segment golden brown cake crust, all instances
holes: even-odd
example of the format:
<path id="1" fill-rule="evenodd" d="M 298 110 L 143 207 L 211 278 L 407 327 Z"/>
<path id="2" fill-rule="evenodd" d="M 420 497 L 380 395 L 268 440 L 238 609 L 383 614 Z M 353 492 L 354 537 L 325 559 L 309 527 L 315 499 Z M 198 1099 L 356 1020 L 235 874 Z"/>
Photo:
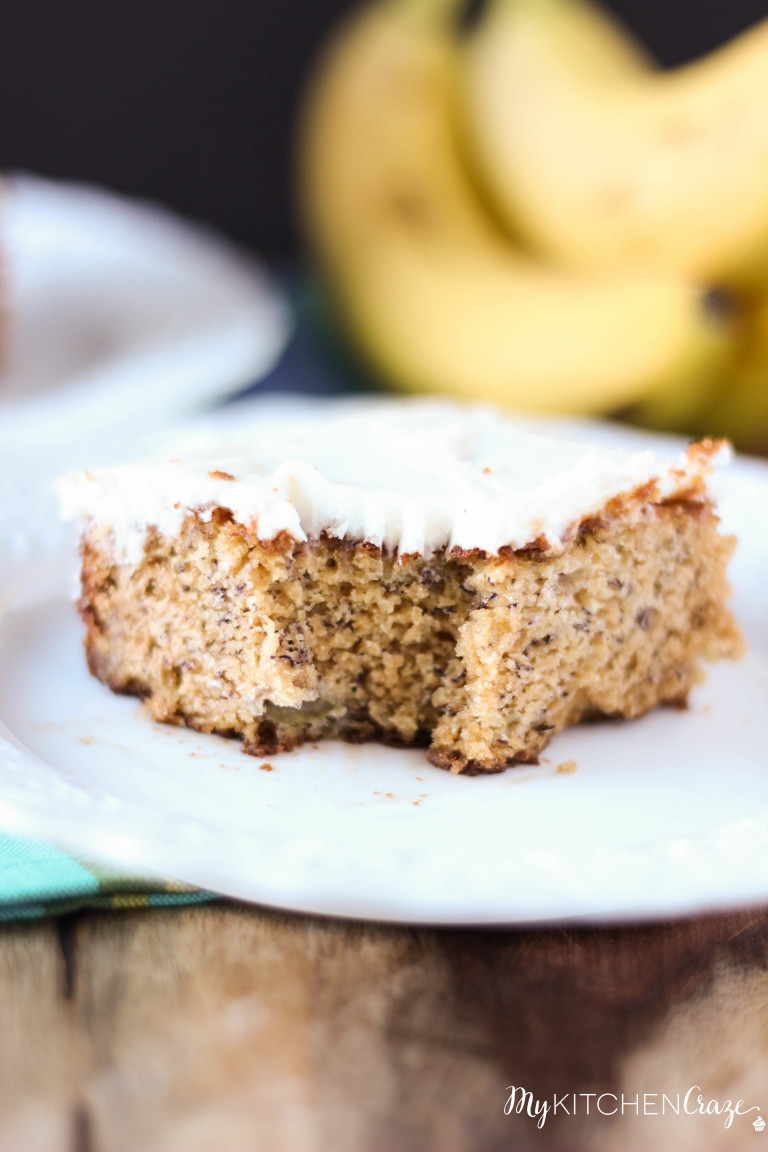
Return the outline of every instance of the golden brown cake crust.
<path id="1" fill-rule="evenodd" d="M 86 625 L 86 649 L 91 672 L 114 690 L 142 696 L 153 718 L 242 738 L 245 751 L 264 757 L 322 737 L 426 747 L 430 762 L 458 773 L 494 772 L 514 763 L 533 761 L 557 731 L 594 716 L 640 716 L 658 704 L 683 701 L 699 674 L 701 659 L 737 655 L 741 640 L 727 605 L 726 565 L 735 543 L 718 535 L 715 512 L 700 492 L 656 504 L 650 490 L 613 503 L 601 516 L 575 526 L 570 543 L 556 556 L 530 548 L 507 555 L 459 554 L 432 557 L 388 555 L 373 545 L 327 538 L 299 544 L 286 535 L 263 542 L 223 509 L 188 515 L 178 536 L 171 540 L 150 529 L 139 564 L 119 563 L 108 528 L 91 527 L 82 538 L 82 612 Z"/>

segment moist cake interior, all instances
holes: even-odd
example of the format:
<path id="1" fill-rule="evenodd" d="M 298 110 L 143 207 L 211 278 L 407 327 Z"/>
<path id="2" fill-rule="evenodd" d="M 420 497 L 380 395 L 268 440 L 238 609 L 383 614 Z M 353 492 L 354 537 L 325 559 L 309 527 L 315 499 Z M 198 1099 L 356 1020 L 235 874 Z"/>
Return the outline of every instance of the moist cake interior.
<path id="1" fill-rule="evenodd" d="M 489 772 L 534 759 L 556 732 L 586 717 L 637 717 L 661 702 L 682 704 L 700 673 L 702 659 L 737 654 L 741 640 L 725 600 L 728 591 L 725 572 L 734 541 L 720 536 L 711 503 L 703 496 L 658 501 L 624 500 L 613 514 L 584 521 L 562 552 L 507 548 L 492 556 L 479 550 L 404 556 L 368 542 L 321 537 L 300 543 L 284 533 L 264 542 L 221 506 L 200 515 L 190 511 L 174 537 L 148 529 L 141 559 L 127 562 L 116 553 L 109 525 L 92 524 L 84 534 L 82 614 L 87 624 L 86 648 L 91 671 L 114 690 L 142 696 L 153 718 L 243 738 L 245 752 L 267 756 L 320 736 L 426 746 L 429 760 L 454 772 Z"/>

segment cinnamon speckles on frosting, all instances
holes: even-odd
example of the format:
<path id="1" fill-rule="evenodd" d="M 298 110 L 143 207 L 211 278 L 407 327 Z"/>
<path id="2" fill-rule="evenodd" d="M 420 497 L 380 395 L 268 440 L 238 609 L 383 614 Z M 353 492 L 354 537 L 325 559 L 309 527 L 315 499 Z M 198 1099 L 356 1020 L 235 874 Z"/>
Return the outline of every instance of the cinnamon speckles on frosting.
<path id="1" fill-rule="evenodd" d="M 428 555 L 444 549 L 481 550 L 491 554 L 540 542 L 550 551 L 562 547 L 574 524 L 598 513 L 613 499 L 654 481 L 661 500 L 704 488 L 717 445 L 695 445 L 671 466 L 648 451 L 631 452 L 532 431 L 528 422 L 486 407 L 466 407 L 443 401 L 379 401 L 296 403 L 292 417 L 263 415 L 256 405 L 250 422 L 239 421 L 221 442 L 199 443 L 166 459 L 72 474 L 57 483 L 65 516 L 110 525 L 118 551 L 127 561 L 139 558 L 148 526 L 173 536 L 190 510 L 208 519 L 212 508 L 222 507 L 263 541 L 285 534 L 298 541 L 327 536 L 364 541 L 403 553 Z"/>

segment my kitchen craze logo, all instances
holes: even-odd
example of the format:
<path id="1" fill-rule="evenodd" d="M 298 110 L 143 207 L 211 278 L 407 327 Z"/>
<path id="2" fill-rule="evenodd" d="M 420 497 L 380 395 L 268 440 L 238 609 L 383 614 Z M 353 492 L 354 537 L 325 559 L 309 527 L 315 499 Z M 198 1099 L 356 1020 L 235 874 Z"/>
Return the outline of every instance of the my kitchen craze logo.
<path id="1" fill-rule="evenodd" d="M 709 1115 L 723 1117 L 725 1129 L 731 1127 L 735 1117 L 755 1112 L 759 1115 L 752 1125 L 758 1133 L 763 1131 L 766 1125 L 759 1114 L 761 1109 L 756 1105 L 747 1107 L 744 1100 L 733 1101 L 728 1099 L 705 1098 L 699 1085 L 693 1085 L 683 1094 L 678 1093 L 670 1096 L 664 1093 L 652 1092 L 637 1093 L 633 1095 L 608 1093 L 566 1093 L 559 1097 L 555 1092 L 552 1098 L 536 1099 L 531 1091 L 519 1086 L 508 1086 L 504 1114 L 526 1114 L 535 1121 L 538 1128 L 543 1128 L 549 1116 L 599 1115 L 609 1117 L 629 1115 L 636 1116 L 661 1116 L 672 1113 L 679 1115 Z"/>

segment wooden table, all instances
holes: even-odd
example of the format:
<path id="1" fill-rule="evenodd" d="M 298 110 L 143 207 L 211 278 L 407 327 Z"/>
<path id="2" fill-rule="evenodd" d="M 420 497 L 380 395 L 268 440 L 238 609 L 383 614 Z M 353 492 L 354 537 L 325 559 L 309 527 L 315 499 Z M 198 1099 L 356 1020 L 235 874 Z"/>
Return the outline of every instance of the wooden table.
<path id="1" fill-rule="evenodd" d="M 633 928 L 526 931 L 427 930 L 340 922 L 221 903 L 178 910 L 80 915 L 0 928 L 0 1151 L 5 1152 L 186 1152 L 255 1149 L 259 1152 L 575 1152 L 703 1152 L 768 1148 L 768 1134 L 753 1131 L 754 1111 L 725 1127 L 725 1116 L 649 1112 L 698 1085 L 704 1101 L 741 1098 L 768 1111 L 768 910 L 756 910 Z M 503 1114 L 513 1084 L 550 1103 L 543 1127 L 526 1113 Z M 564 1115 L 574 1093 L 602 1093 L 601 1110 L 608 1113 L 624 1099 L 624 1117 L 596 1114 L 597 1097 L 577 1096 L 576 1115 Z M 553 1116 L 552 1093 L 561 1101 Z"/>

